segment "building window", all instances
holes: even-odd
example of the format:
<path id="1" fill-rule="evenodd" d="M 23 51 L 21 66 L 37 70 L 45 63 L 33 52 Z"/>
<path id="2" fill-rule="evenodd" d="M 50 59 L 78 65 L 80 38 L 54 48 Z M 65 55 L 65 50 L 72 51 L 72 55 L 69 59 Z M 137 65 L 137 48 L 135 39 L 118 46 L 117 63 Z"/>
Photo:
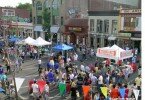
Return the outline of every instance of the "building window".
<path id="1" fill-rule="evenodd" d="M 112 34 L 118 33 L 117 32 L 117 20 L 112 20 Z"/>
<path id="2" fill-rule="evenodd" d="M 42 4 L 39 0 L 36 5 L 36 9 L 38 10 L 42 10 Z"/>
<path id="3" fill-rule="evenodd" d="M 37 16 L 37 24 L 42 24 L 42 16 Z"/>
<path id="4" fill-rule="evenodd" d="M 33 19 L 34 25 L 36 22 L 36 20 L 34 16 Z"/>
<path id="5" fill-rule="evenodd" d="M 104 33 L 109 33 L 109 20 L 104 20 Z"/>
<path id="6" fill-rule="evenodd" d="M 125 17 L 124 20 L 124 26 L 125 30 L 131 31 L 129 30 L 134 30 L 134 29 L 136 26 L 137 22 L 135 21 L 137 21 L 136 17 Z"/>
<path id="7" fill-rule="evenodd" d="M 99 19 L 97 21 L 97 31 L 98 33 L 102 33 L 103 31 L 102 32 L 103 25 L 103 21 Z"/>
<path id="8" fill-rule="evenodd" d="M 33 7 L 35 7 L 35 2 L 36 1 L 32 0 Z"/>
<path id="9" fill-rule="evenodd" d="M 61 17 L 61 25 L 63 25 L 63 17 Z"/>
<path id="10" fill-rule="evenodd" d="M 90 19 L 90 31 L 94 31 L 94 19 Z"/>

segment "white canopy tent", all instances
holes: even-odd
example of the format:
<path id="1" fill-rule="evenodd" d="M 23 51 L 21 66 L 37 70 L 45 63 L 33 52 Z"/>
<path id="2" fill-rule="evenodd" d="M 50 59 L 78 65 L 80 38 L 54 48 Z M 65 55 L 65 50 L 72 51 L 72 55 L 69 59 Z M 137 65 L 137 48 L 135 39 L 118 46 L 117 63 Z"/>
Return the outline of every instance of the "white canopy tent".
<path id="1" fill-rule="evenodd" d="M 99 57 L 112 59 L 117 60 L 121 60 L 132 57 L 133 56 L 132 51 L 133 50 L 124 50 L 116 45 L 111 46 L 113 47 L 108 47 L 98 48 L 97 51 L 96 56 Z"/>
<path id="2" fill-rule="evenodd" d="M 45 41 L 43 38 L 39 37 L 32 43 L 32 45 L 37 46 L 38 46 L 51 45 L 53 43 Z"/>
<path id="3" fill-rule="evenodd" d="M 22 44 L 23 45 L 27 44 L 32 45 L 32 42 L 33 44 L 36 40 L 30 37 L 27 37 L 26 39 L 16 42 L 16 44 Z"/>

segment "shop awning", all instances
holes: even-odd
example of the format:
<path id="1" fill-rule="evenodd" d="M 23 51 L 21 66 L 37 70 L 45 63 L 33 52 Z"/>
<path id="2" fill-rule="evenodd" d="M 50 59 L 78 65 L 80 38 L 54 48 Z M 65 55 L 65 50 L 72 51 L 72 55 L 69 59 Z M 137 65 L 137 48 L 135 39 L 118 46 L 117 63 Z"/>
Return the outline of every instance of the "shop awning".
<path id="1" fill-rule="evenodd" d="M 141 41 L 141 38 L 131 38 L 131 40 L 140 41 Z"/>
<path id="2" fill-rule="evenodd" d="M 50 28 L 50 32 L 53 33 L 58 33 L 60 27 L 58 26 L 53 26 Z"/>
<path id="3" fill-rule="evenodd" d="M 107 38 L 109 39 L 107 40 L 116 40 L 116 37 L 111 36 Z"/>
<path id="4" fill-rule="evenodd" d="M 42 26 L 35 26 L 34 29 L 34 31 L 37 31 L 42 32 L 43 30 Z"/>

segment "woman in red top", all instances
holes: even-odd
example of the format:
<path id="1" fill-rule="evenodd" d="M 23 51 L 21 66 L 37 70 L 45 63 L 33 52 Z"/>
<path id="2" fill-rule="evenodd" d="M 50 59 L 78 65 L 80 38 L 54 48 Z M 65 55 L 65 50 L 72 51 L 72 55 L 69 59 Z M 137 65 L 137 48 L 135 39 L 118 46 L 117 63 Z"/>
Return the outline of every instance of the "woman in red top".
<path id="1" fill-rule="evenodd" d="M 124 85 L 125 89 L 125 100 L 127 100 L 129 92 L 129 90 L 127 86 L 128 85 Z"/>
<path id="2" fill-rule="evenodd" d="M 117 99 L 119 97 L 119 93 L 118 89 L 114 84 L 113 87 L 111 90 L 111 91 L 110 95 L 112 99 Z"/>

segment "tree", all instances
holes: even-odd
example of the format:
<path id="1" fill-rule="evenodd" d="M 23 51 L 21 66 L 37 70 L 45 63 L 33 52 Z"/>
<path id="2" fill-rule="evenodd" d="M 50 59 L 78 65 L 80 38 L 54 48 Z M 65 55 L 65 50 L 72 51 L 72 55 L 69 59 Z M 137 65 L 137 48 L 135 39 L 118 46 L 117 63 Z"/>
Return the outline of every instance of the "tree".
<path id="1" fill-rule="evenodd" d="M 28 3 L 23 4 L 21 3 L 20 2 L 16 8 L 21 9 L 25 9 L 29 11 L 30 11 L 30 22 L 32 22 L 32 4 Z"/>
<path id="2" fill-rule="evenodd" d="M 50 26 L 51 28 L 50 21 L 50 15 L 51 17 L 50 12 L 48 9 L 49 8 L 44 8 L 43 13 L 43 29 L 46 33 L 47 32 L 45 39 L 47 40 L 50 39 L 51 36 L 50 31 Z"/>
<path id="3" fill-rule="evenodd" d="M 16 8 L 29 10 L 32 11 L 32 4 L 26 3 L 25 4 L 19 3 L 17 7 Z"/>

